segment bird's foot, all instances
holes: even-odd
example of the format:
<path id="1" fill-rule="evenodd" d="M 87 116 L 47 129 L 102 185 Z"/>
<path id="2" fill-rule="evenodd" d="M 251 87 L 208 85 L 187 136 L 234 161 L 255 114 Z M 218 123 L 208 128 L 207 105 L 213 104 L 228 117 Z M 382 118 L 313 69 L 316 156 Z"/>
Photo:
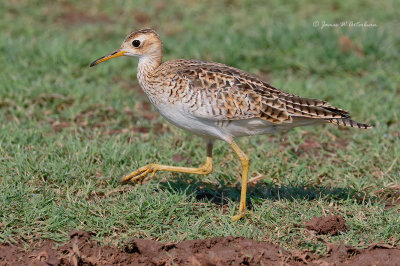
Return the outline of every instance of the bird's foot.
<path id="1" fill-rule="evenodd" d="M 122 178 L 121 181 L 123 183 L 130 181 L 130 182 L 134 182 L 140 179 L 145 177 L 149 174 L 151 174 L 151 178 L 153 177 L 155 173 L 159 170 L 157 166 L 159 166 L 156 164 L 149 164 L 145 166 L 144 166 L 129 174 Z"/>
<path id="2" fill-rule="evenodd" d="M 237 221 L 245 216 L 246 212 L 244 211 L 240 211 L 238 214 L 232 217 L 232 221 L 236 222 Z"/>

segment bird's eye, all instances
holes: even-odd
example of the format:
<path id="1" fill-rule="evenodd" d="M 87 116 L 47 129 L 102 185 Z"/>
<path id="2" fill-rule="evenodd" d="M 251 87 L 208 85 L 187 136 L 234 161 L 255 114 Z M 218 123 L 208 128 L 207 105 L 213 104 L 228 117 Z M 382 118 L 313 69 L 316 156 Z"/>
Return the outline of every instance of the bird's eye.
<path id="1" fill-rule="evenodd" d="M 134 40 L 132 43 L 133 46 L 137 48 L 138 47 L 140 46 L 140 41 L 138 40 Z"/>

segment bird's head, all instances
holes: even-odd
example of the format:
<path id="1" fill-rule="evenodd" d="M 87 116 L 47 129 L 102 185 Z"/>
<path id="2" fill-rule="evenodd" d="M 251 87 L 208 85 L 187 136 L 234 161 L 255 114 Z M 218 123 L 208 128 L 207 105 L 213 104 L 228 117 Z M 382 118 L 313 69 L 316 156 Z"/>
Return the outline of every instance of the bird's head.
<path id="1" fill-rule="evenodd" d="M 127 36 L 123 42 L 120 48 L 107 55 L 100 58 L 91 63 L 90 68 L 98 64 L 113 58 L 121 56 L 134 56 L 140 58 L 150 58 L 155 59 L 161 61 L 162 53 L 162 41 L 158 34 L 154 30 L 150 29 L 144 29 L 142 30 L 134 31 Z"/>

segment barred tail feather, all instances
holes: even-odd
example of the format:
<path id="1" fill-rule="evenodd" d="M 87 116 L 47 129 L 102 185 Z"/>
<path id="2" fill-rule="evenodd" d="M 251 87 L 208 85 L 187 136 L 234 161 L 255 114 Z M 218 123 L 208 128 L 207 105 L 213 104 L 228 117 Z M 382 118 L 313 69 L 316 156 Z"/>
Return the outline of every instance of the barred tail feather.
<path id="1" fill-rule="evenodd" d="M 372 126 L 365 124 L 357 122 L 348 118 L 332 118 L 330 119 L 324 119 L 329 123 L 335 124 L 348 127 L 350 127 L 364 129 L 368 129 L 372 127 Z"/>

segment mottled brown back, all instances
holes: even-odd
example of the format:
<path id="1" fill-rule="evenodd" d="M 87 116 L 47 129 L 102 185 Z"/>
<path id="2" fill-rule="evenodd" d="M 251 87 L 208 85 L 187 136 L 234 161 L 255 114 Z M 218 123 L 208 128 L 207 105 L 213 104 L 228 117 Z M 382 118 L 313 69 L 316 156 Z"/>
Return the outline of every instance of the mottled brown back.
<path id="1" fill-rule="evenodd" d="M 256 77 L 238 69 L 223 64 L 182 59 L 168 61 L 162 64 L 152 75 L 163 75 L 164 88 L 169 92 L 170 102 L 183 101 L 188 107 L 188 111 L 195 116 L 218 120 L 239 120 L 257 117 L 276 124 L 293 122 L 293 118 L 297 117 L 323 120 L 329 123 L 361 128 L 368 128 L 369 126 L 351 120 L 347 111 L 333 106 L 324 101 L 310 98 L 303 98 L 277 89 Z"/>

